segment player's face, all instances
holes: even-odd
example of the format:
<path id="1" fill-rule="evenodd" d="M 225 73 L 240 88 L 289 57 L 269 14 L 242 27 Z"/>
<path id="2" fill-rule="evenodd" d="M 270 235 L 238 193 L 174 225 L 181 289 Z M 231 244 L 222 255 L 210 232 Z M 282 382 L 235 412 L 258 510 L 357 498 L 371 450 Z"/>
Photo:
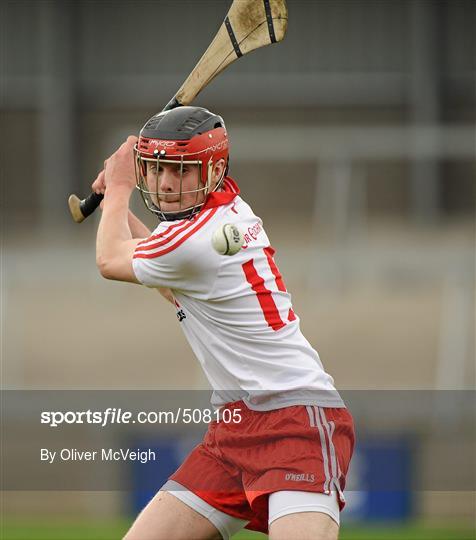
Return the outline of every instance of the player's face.
<path id="1" fill-rule="evenodd" d="M 156 162 L 147 162 L 147 179 L 148 189 L 152 194 L 152 202 L 164 212 L 176 212 L 202 203 L 205 197 L 205 193 L 202 189 L 204 186 L 201 180 L 199 166 L 184 163 L 182 169 L 179 163 L 159 163 L 158 169 Z M 221 177 L 225 166 L 224 160 L 219 160 L 213 168 L 210 190 L 213 190 L 216 184 Z M 157 191 L 160 199 L 157 202 Z"/>
<path id="2" fill-rule="evenodd" d="M 181 171 L 180 163 L 175 164 L 167 163 L 160 163 L 157 170 L 157 163 L 147 162 L 147 182 L 149 190 L 153 193 L 152 198 L 153 202 L 165 212 L 175 212 L 202 203 L 204 199 L 204 194 L 202 191 L 196 192 L 194 191 L 203 187 L 199 174 L 199 166 L 184 164 Z M 159 193 L 159 205 L 157 202 L 157 190 Z M 182 194 L 180 198 L 180 191 Z"/>

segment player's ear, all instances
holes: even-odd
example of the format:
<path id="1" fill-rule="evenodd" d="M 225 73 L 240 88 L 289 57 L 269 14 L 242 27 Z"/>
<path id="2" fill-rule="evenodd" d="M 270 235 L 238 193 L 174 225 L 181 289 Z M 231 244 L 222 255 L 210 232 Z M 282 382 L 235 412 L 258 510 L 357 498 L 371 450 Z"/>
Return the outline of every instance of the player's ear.
<path id="1" fill-rule="evenodd" d="M 224 173 L 225 165 L 225 161 L 222 157 L 214 164 L 213 171 L 213 177 L 215 182 L 218 182 L 222 177 Z"/>

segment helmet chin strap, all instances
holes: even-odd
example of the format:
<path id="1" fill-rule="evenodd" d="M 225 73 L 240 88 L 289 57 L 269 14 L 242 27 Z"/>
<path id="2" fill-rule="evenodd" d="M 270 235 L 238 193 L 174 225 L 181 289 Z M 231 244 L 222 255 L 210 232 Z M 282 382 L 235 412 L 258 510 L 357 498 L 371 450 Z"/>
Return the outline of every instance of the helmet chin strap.
<path id="1" fill-rule="evenodd" d="M 173 221 L 187 219 L 191 219 L 195 215 L 201 210 L 201 206 L 191 211 L 187 210 L 172 213 L 171 211 L 166 213 L 157 209 L 158 210 L 156 214 L 160 222 L 161 221 Z"/>

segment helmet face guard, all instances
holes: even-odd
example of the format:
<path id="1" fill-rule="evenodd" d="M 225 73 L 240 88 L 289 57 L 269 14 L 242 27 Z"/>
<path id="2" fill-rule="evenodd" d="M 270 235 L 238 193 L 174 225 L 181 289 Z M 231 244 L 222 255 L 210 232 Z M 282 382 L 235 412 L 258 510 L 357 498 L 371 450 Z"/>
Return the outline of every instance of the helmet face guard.
<path id="1" fill-rule="evenodd" d="M 208 159 L 208 166 L 204 169 L 202 159 L 191 159 L 198 155 L 181 155 L 178 159 L 169 158 L 164 150 L 156 153 L 156 157 L 143 157 L 135 146 L 136 177 L 137 187 L 148 210 L 157 215 L 161 221 L 189 218 L 200 211 L 210 191 L 218 191 L 223 181 L 224 173 L 212 188 L 213 161 Z M 160 169 L 163 164 L 175 165 L 179 170 L 179 190 L 174 192 L 166 191 L 160 191 Z M 183 170 L 185 166 L 198 167 L 197 182 L 193 189 L 184 190 L 183 185 Z M 165 212 L 160 203 L 170 197 L 178 198 L 179 206 L 178 210 Z M 147 167 L 154 164 L 156 168 L 154 185 L 147 179 Z M 183 195 L 195 194 L 194 200 L 189 205 L 184 205 Z"/>
<path id="2" fill-rule="evenodd" d="M 228 140 L 223 121 L 220 117 L 203 108 L 195 107 L 179 107 L 168 111 L 160 113 L 149 120 L 141 131 L 139 140 L 134 149 L 135 157 L 135 167 L 137 187 L 147 208 L 162 220 L 173 220 L 190 218 L 200 211 L 211 191 L 219 190 L 227 171 L 228 159 Z M 161 192 L 161 170 L 164 166 L 174 166 L 178 174 L 178 180 L 174 180 L 174 190 Z M 197 167 L 196 183 L 191 186 L 188 178 L 184 187 L 184 167 Z M 226 163 L 220 178 L 214 179 L 214 166 L 221 158 Z M 178 203 L 178 208 L 173 211 L 167 211 L 164 204 L 169 198 Z M 153 164 L 156 168 L 154 173 L 149 170 Z"/>

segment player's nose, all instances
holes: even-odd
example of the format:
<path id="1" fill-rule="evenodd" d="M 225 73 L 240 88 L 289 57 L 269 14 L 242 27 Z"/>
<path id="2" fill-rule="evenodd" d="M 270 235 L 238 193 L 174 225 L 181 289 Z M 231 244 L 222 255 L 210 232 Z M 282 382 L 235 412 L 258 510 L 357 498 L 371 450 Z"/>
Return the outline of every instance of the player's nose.
<path id="1" fill-rule="evenodd" d="M 159 179 L 160 191 L 164 193 L 169 193 L 175 191 L 175 177 L 169 169 L 165 168 L 161 173 Z"/>

